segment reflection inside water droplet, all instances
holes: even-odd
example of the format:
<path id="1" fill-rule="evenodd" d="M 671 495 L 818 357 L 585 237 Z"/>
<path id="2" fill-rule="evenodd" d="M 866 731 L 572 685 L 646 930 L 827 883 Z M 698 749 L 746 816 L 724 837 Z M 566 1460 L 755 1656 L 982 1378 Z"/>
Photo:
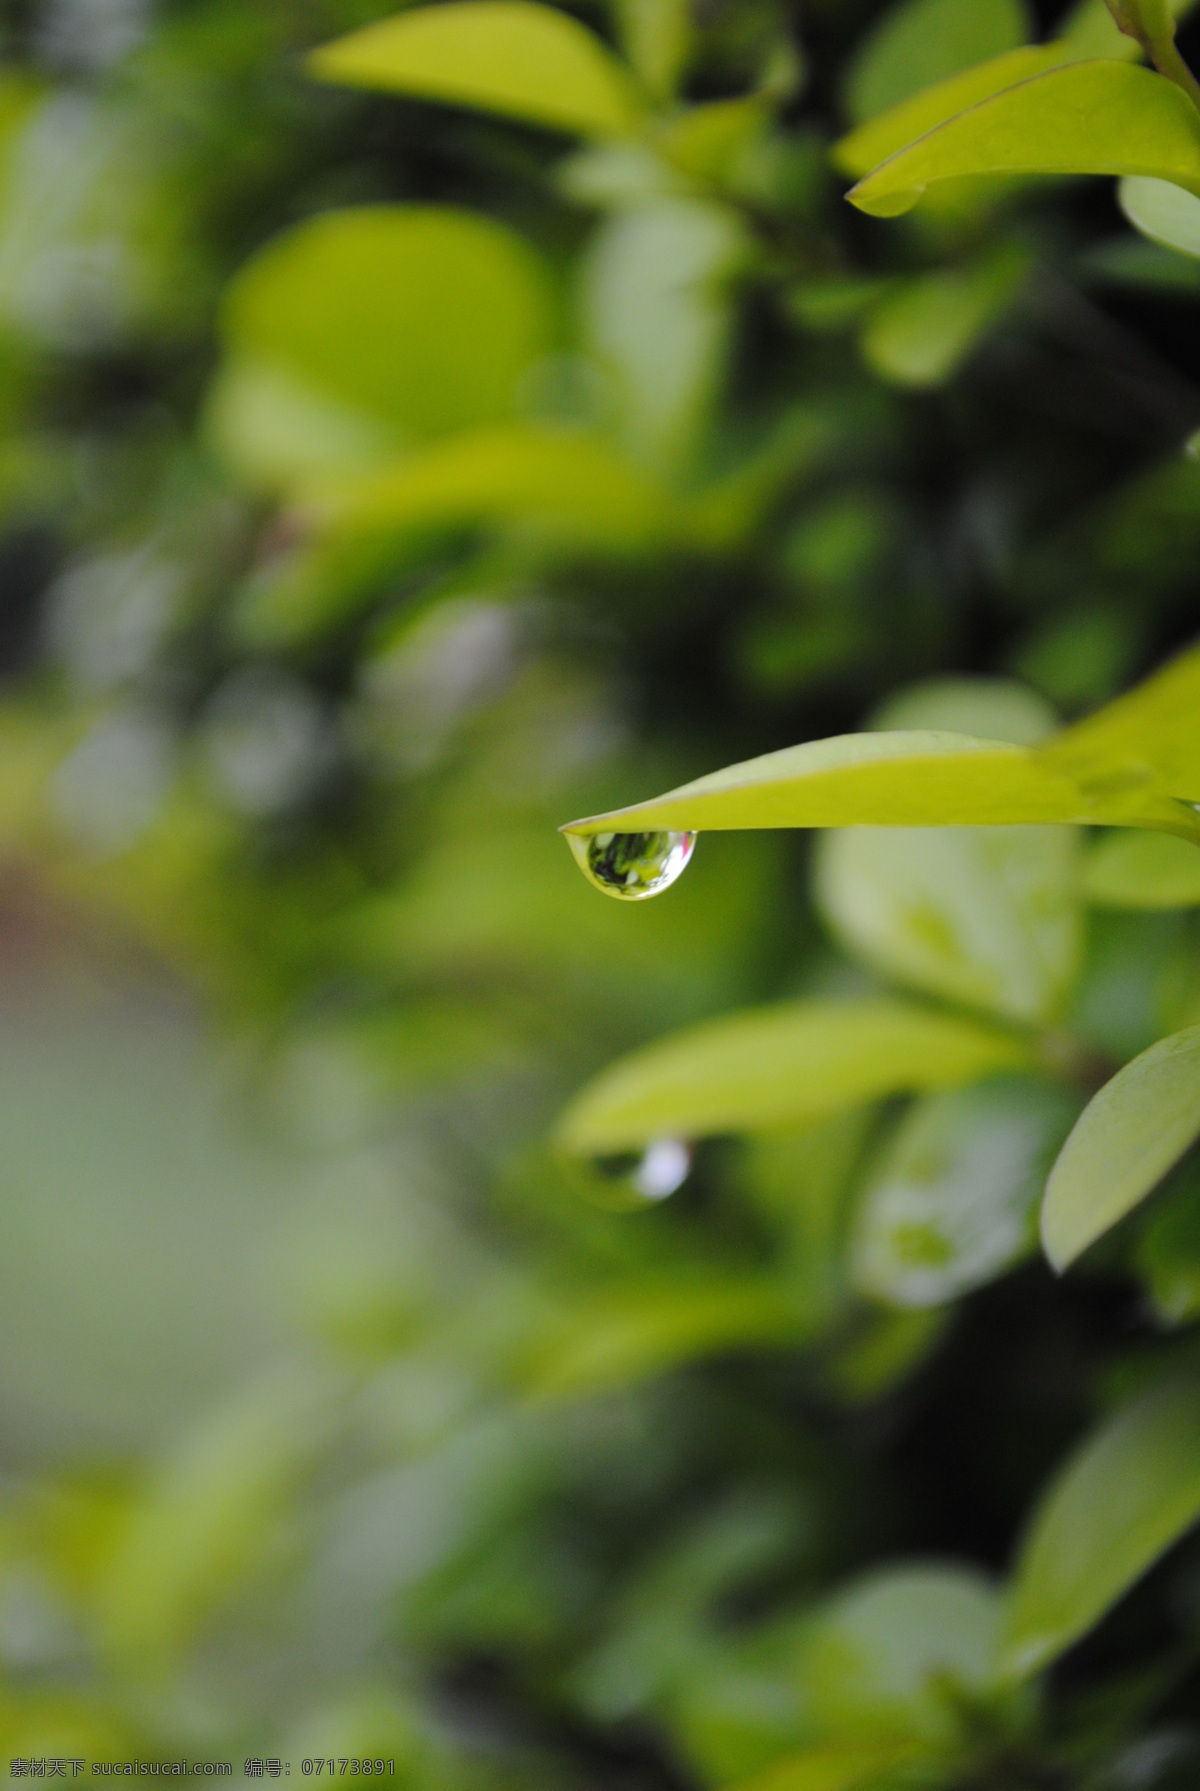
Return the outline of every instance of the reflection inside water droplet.
<path id="1" fill-rule="evenodd" d="M 663 1200 L 676 1192 L 686 1179 L 692 1166 L 692 1150 L 686 1142 L 676 1139 L 664 1139 L 651 1142 L 631 1178 L 634 1189 L 645 1199 L 651 1201 Z"/>
<path id="2" fill-rule="evenodd" d="M 653 831 L 638 833 L 601 833 L 589 836 L 567 835 L 568 843 L 577 862 L 590 882 L 605 894 L 620 900 L 643 900 L 663 892 L 679 878 L 690 860 L 697 836 L 692 832 Z"/>

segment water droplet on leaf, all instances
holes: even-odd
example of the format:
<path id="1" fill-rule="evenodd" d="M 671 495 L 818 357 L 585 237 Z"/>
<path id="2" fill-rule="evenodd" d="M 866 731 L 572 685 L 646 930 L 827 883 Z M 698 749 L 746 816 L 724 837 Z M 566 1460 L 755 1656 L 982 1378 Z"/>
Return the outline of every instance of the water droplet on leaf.
<path id="1" fill-rule="evenodd" d="M 686 1142 L 676 1139 L 662 1139 L 651 1142 L 631 1178 L 634 1188 L 645 1200 L 656 1201 L 665 1199 L 676 1192 L 686 1179 L 692 1167 L 692 1150 Z"/>
<path id="2" fill-rule="evenodd" d="M 620 900 L 643 900 L 661 893 L 678 880 L 690 860 L 697 836 L 692 832 L 653 831 L 637 833 L 603 833 L 587 836 L 568 834 L 567 839 L 575 859 L 590 882 L 605 894 Z"/>

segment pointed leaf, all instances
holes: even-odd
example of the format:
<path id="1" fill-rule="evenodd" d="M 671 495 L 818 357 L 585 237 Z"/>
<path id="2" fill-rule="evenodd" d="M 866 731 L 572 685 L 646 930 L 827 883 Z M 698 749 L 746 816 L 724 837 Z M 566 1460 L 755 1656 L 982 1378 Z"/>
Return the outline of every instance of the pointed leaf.
<path id="1" fill-rule="evenodd" d="M 1051 1263 L 1060 1271 L 1136 1206 L 1200 1135 L 1200 1026 L 1193 1026 L 1153 1045 L 1111 1079 L 1090 1102 L 1069 1137 L 1049 1178 L 1041 1219 L 1043 1243 Z"/>
<path id="2" fill-rule="evenodd" d="M 846 173 L 859 178 L 936 127 L 1004 91 L 1073 59 L 1069 47 L 1059 42 L 1014 49 L 921 90 L 858 127 L 833 145 L 833 160 Z"/>
<path id="3" fill-rule="evenodd" d="M 1168 180 L 1200 194 L 1200 116 L 1179 86 L 1142 67 L 1096 60 L 1058 68 L 1024 82 L 963 113 L 897 153 L 850 191 L 849 200 L 867 213 L 888 217 L 912 209 L 932 183 L 969 176 L 1004 174 L 1077 174 L 1146 175 Z"/>
<path id="4" fill-rule="evenodd" d="M 592 136 L 626 135 L 637 125 L 638 107 L 632 84 L 623 68 L 594 34 L 564 12 L 526 0 L 461 0 L 457 3 L 425 7 L 374 23 L 318 50 L 308 59 L 311 72 L 322 80 L 496 112 L 556 130 Z"/>
<path id="5" fill-rule="evenodd" d="M 564 831 L 583 834 L 613 830 L 855 826 L 985 825 L 1071 821 L 1156 828 L 1200 841 L 1200 804 L 1193 800 L 1200 787 L 1200 648 L 1193 648 L 1127 695 L 1034 749 L 941 730 L 895 730 L 839 736 L 794 747 L 719 771 L 654 800 L 568 824 Z"/>
<path id="6" fill-rule="evenodd" d="M 856 121 L 873 118 L 917 92 L 969 68 L 1022 46 L 1029 36 L 1030 20 L 1021 0 L 974 0 L 966 7 L 958 0 L 904 0 L 885 14 L 881 23 L 869 34 L 851 65 L 846 87 L 848 111 Z"/>
<path id="7" fill-rule="evenodd" d="M 658 1041 L 609 1067 L 573 1101 L 558 1125 L 561 1146 L 576 1154 L 613 1154 L 668 1135 L 687 1138 L 764 1129 L 822 1115 L 891 1094 L 958 1085 L 994 1071 L 1021 1067 L 1030 1060 L 1027 1046 L 1001 1031 L 897 1001 L 802 1001 L 724 1017 Z"/>
<path id="8" fill-rule="evenodd" d="M 1200 1516 L 1200 1385 L 1191 1376 L 1158 1387 L 1103 1425 L 1068 1462 L 1041 1503 L 1020 1555 L 1009 1600 L 1002 1663 L 1013 1677 L 1040 1670 L 1086 1632 Z"/>
<path id="9" fill-rule="evenodd" d="M 1200 905 L 1200 850 L 1192 843 L 1167 834 L 1135 830 L 1118 830 L 1100 837 L 1088 854 L 1084 862 L 1083 887 L 1087 899 L 1099 906 L 1139 909 L 1176 909 Z"/>
<path id="10" fill-rule="evenodd" d="M 1030 749 L 941 730 L 902 730 L 838 736 L 790 748 L 716 772 L 654 800 L 569 824 L 565 831 L 582 834 L 614 830 L 851 826 L 863 824 L 904 826 L 1079 821 L 1093 818 L 1072 780 L 1045 767 Z"/>

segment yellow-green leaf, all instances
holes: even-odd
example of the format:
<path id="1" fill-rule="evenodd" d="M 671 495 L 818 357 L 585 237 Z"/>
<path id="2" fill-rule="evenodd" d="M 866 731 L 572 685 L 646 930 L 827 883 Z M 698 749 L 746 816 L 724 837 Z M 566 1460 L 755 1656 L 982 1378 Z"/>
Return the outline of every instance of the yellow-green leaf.
<path id="1" fill-rule="evenodd" d="M 873 118 L 917 92 L 984 61 L 1014 50 L 1026 43 L 1030 22 L 1022 0 L 973 0 L 965 7 L 960 0 L 904 0 L 885 14 L 880 24 L 869 34 L 850 67 L 846 88 L 847 110 L 856 121 Z"/>
<path id="2" fill-rule="evenodd" d="M 1100 837 L 1087 854 L 1083 870 L 1083 889 L 1087 899 L 1098 906 L 1140 909 L 1176 909 L 1200 905 L 1200 851 L 1191 842 L 1166 834 L 1136 830 L 1118 830 Z"/>
<path id="3" fill-rule="evenodd" d="M 624 135 L 636 127 L 639 109 L 633 85 L 622 66 L 594 34 L 566 13 L 528 0 L 462 0 L 455 4 L 422 7 L 369 25 L 316 51 L 309 59 L 310 72 L 326 81 L 487 110 L 557 130 L 591 136 Z"/>
<path id="4" fill-rule="evenodd" d="M 839 140 L 832 151 L 837 167 L 858 178 L 940 125 L 1001 92 L 1072 59 L 1068 46 L 1058 43 L 1014 49 L 923 89 L 869 120 Z"/>
<path id="5" fill-rule="evenodd" d="M 1029 1050 L 1019 1039 L 995 1029 L 898 1001 L 878 1000 L 846 1002 L 812 1000 L 725 1016 L 656 1042 L 609 1067 L 574 1099 L 558 1125 L 559 1143 L 572 1153 L 597 1155 L 632 1149 L 662 1136 L 694 1137 L 761 1130 L 822 1115 L 888 1095 L 958 1085 L 989 1073 L 1028 1065 Z"/>
<path id="6" fill-rule="evenodd" d="M 1170 181 L 1200 194 L 1200 116 L 1179 86 L 1144 68 L 1111 61 L 1090 61 L 1050 70 L 965 111 L 892 156 L 851 190 L 850 201 L 871 215 L 892 216 L 912 209 L 932 183 L 964 177 L 1001 174 L 1147 175 Z"/>
<path id="7" fill-rule="evenodd" d="M 788 749 L 721 770 L 653 800 L 567 824 L 563 831 L 585 835 L 604 831 L 687 830 L 785 827 L 970 825 L 1075 822 L 1155 828 L 1200 840 L 1200 731 L 1195 720 L 1200 704 L 1200 649 L 1193 648 L 1127 695 L 1035 748 L 940 730 L 891 730 L 833 737 Z"/>
<path id="8" fill-rule="evenodd" d="M 1084 821 L 1093 817 L 1072 779 L 1044 766 L 1031 749 L 939 730 L 897 730 L 838 736 L 790 748 L 713 773 L 656 799 L 569 824 L 565 831 L 582 834 L 616 830 L 922 825 Z"/>
<path id="9" fill-rule="evenodd" d="M 1087 1631 L 1200 1516 L 1200 1385 L 1190 1377 L 1161 1385 L 1105 1423 L 1068 1462 L 1041 1503 L 1021 1551 L 1009 1600 L 1002 1662 L 1012 1677 L 1031 1673 L 1047 1665 Z"/>
<path id="10" fill-rule="evenodd" d="M 1040 1220 L 1046 1254 L 1056 1268 L 1063 1269 L 1140 1202 L 1200 1135 L 1200 1026 L 1193 1026 L 1153 1045 L 1113 1077 L 1090 1102 L 1069 1137 L 1049 1178 Z"/>

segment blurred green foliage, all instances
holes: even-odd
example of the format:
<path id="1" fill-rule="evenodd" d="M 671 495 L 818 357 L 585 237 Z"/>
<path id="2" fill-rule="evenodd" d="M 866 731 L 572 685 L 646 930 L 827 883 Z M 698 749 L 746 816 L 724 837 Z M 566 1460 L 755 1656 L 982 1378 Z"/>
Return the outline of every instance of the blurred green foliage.
<path id="1" fill-rule="evenodd" d="M 118 1758 L 384 1757 L 410 1791 L 1180 1791 L 1200 1776 L 1200 1440 L 1200 1203 L 1194 1154 L 1058 1281 L 1035 1249 L 1044 1173 L 1088 1098 L 1147 1048 L 1190 1062 L 1200 1016 L 1195 848 L 1169 836 L 1053 826 L 713 834 L 667 900 L 624 907 L 589 890 L 555 829 L 725 764 L 852 729 L 946 729 L 1030 748 L 1151 671 L 1196 632 L 1200 467 L 1182 448 L 1200 423 L 1195 200 L 1137 171 L 1120 186 L 961 168 L 906 217 L 875 223 L 843 204 L 847 179 L 1020 76 L 1151 81 L 1103 8 L 993 0 L 624 0 L 569 9 L 487 0 L 395 10 L 393 0 L 13 0 L 0 23 L 0 973 L 0 1756 Z M 1188 1141 L 1189 1079 L 1140 1156 Z"/>

